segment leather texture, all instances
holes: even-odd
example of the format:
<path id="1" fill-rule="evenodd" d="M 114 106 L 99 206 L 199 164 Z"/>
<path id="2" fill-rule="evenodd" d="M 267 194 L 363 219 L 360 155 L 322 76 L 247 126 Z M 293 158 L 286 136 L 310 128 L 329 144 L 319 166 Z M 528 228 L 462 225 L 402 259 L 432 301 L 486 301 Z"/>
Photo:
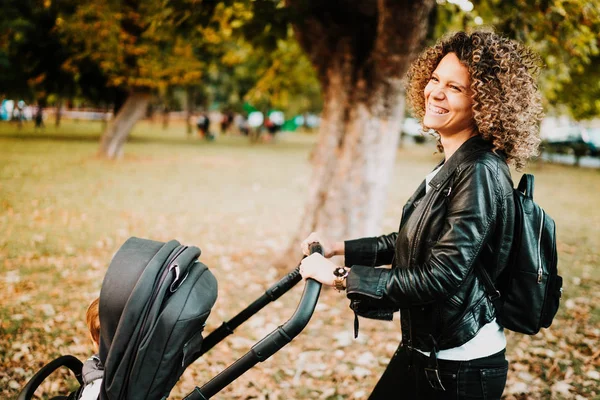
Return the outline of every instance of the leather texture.
<path id="1" fill-rule="evenodd" d="M 474 272 L 475 267 L 483 268 L 494 281 L 507 266 L 514 230 L 514 211 L 513 186 L 508 166 L 502 153 L 493 152 L 491 144 L 478 135 L 465 142 L 443 166 L 429 184 L 431 189 L 426 193 L 424 181 L 404 206 L 398 233 L 345 242 L 346 264 L 352 268 L 347 280 L 347 295 L 352 301 L 368 299 L 370 305 L 379 303 L 383 311 L 390 314 L 399 309 L 401 313 L 402 339 L 405 344 L 426 351 L 445 349 L 460 346 L 476 335 L 480 328 L 495 317 L 495 307 L 486 295 L 485 287 Z M 392 263 L 392 269 L 373 267 Z"/>

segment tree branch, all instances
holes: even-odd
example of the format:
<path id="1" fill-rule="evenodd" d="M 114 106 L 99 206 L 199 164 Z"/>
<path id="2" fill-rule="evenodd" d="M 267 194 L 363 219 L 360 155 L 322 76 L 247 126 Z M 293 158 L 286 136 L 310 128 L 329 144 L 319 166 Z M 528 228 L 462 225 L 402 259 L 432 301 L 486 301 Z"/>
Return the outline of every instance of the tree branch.
<path id="1" fill-rule="evenodd" d="M 377 0 L 285 0 L 287 4 L 293 12 L 292 19 L 296 36 L 302 47 L 318 70 L 319 77 L 325 85 L 327 81 L 327 70 L 336 60 L 335 53 L 347 52 L 349 43 L 353 62 L 358 68 L 369 58 L 375 38 L 377 17 Z"/>
<path id="2" fill-rule="evenodd" d="M 373 56 L 374 67 L 378 75 L 390 78 L 402 78 L 411 62 L 422 48 L 423 43 L 427 33 L 428 16 L 435 4 L 434 0 L 413 1 L 399 0 L 377 0 L 379 15 L 377 30 L 377 40 L 374 47 Z"/>

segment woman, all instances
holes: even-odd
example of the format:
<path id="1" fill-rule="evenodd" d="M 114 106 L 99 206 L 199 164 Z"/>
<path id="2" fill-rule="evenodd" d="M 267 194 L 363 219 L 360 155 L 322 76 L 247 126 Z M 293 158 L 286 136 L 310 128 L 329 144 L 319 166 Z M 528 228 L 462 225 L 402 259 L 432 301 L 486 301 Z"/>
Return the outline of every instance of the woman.
<path id="1" fill-rule="evenodd" d="M 378 319 L 390 319 L 393 312 L 400 309 L 402 333 L 402 342 L 372 394 L 370 399 L 391 399 L 401 393 L 406 399 L 459 399 L 474 398 L 499 399 L 504 389 L 508 367 L 504 354 L 506 341 L 502 327 L 495 321 L 495 310 L 477 274 L 483 268 L 495 280 L 506 266 L 513 235 L 514 221 L 513 186 L 507 162 L 513 163 L 520 169 L 529 157 L 536 154 L 539 143 L 538 128 L 542 116 L 541 97 L 535 82 L 539 59 L 522 45 L 491 32 L 476 31 L 470 34 L 462 32 L 443 39 L 420 55 L 410 68 L 407 77 L 407 95 L 410 106 L 426 130 L 434 130 L 439 136 L 438 147 L 444 154 L 444 159 L 425 179 L 404 207 L 399 231 L 388 235 L 331 243 L 314 232 L 301 245 L 306 255 L 309 243 L 317 241 L 322 244 L 327 258 L 314 254 L 304 259 L 301 265 L 302 275 L 346 291 L 354 306 L 368 304 Z M 346 268 L 336 267 L 328 258 L 334 255 L 345 255 Z M 372 267 L 392 263 L 392 269 Z"/>

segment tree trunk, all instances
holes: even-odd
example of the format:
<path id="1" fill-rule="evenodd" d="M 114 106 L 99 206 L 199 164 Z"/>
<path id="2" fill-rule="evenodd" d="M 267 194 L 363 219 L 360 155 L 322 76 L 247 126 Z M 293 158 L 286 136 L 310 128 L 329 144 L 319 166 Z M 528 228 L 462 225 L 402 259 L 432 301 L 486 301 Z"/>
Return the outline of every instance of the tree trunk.
<path id="1" fill-rule="evenodd" d="M 193 114 L 195 106 L 194 101 L 194 88 L 189 86 L 186 90 L 186 132 L 189 137 L 193 134 Z"/>
<path id="2" fill-rule="evenodd" d="M 116 88 L 114 92 L 114 93 L 113 116 L 117 116 L 121 109 L 124 105 L 129 96 L 129 93 L 124 90 L 120 88 Z"/>
<path id="3" fill-rule="evenodd" d="M 332 240 L 378 234 L 385 207 L 386 189 L 391 177 L 404 115 L 404 99 L 399 78 L 389 86 L 387 100 L 383 93 L 373 92 L 368 104 L 364 102 L 351 102 L 354 93 L 364 84 L 349 85 L 345 77 L 344 67 L 331 70 L 328 90 L 326 94 L 317 144 L 312 156 L 313 174 L 308 190 L 308 199 L 300 227 L 291 245 L 298 247 L 299 242 L 311 231 L 319 231 Z"/>
<path id="4" fill-rule="evenodd" d="M 104 111 L 104 115 L 101 121 L 101 130 L 104 132 L 106 130 L 108 123 L 109 119 L 110 121 L 109 111 L 110 113 L 110 108 L 107 104 Z M 113 116 L 114 118 L 114 113 Z"/>
<path id="5" fill-rule="evenodd" d="M 163 130 L 167 130 L 168 129 L 169 121 L 169 108 L 165 105 L 163 109 L 162 118 L 162 128 Z"/>
<path id="6" fill-rule="evenodd" d="M 299 243 L 312 231 L 319 231 L 332 240 L 339 240 L 379 234 L 381 220 L 385 209 L 386 189 L 391 177 L 404 115 L 404 95 L 401 81 L 410 63 L 420 50 L 427 31 L 428 16 L 435 1 L 359 0 L 339 0 L 330 5 L 319 0 L 288 0 L 288 4 L 303 16 L 302 21 L 294 26 L 297 37 L 316 69 L 323 89 L 324 105 L 318 141 L 312 159 L 314 170 L 308 190 L 308 198 L 301 224 L 286 253 L 287 257 L 299 251 Z M 344 7 L 344 13 L 335 12 L 327 7 Z"/>
<path id="7" fill-rule="evenodd" d="M 57 127 L 57 129 L 60 125 L 62 113 L 62 107 L 63 101 L 62 103 L 62 98 L 59 97 L 56 102 L 56 108 L 55 123 L 55 127 Z"/>
<path id="8" fill-rule="evenodd" d="M 116 159 L 121 157 L 123 153 L 123 146 L 130 132 L 133 128 L 136 122 L 144 116 L 148 104 L 151 98 L 151 94 L 144 92 L 132 92 L 127 98 L 117 114 L 108 124 L 102 135 L 100 144 L 99 155 L 110 159 Z"/>

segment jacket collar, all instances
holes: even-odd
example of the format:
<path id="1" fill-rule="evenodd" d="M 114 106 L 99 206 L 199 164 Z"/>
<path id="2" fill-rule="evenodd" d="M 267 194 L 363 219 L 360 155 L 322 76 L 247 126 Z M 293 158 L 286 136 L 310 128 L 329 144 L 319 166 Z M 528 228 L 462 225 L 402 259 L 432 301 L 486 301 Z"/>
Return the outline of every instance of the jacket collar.
<path id="1" fill-rule="evenodd" d="M 429 183 L 431 187 L 437 190 L 455 171 L 465 160 L 473 154 L 485 150 L 492 150 L 492 144 L 479 135 L 470 138 L 462 144 L 450 158 L 447 162 L 443 162 L 440 164 L 444 164 L 440 170 Z"/>

